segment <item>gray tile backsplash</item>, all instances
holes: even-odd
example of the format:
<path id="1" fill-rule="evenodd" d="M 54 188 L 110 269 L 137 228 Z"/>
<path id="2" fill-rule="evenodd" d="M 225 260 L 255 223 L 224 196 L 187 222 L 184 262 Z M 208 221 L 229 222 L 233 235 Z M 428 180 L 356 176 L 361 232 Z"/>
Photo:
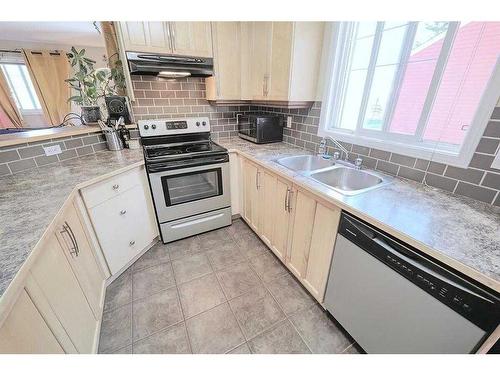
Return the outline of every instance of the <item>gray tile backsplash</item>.
<path id="1" fill-rule="evenodd" d="M 21 144 L 13 146 L 0 147 L 0 176 L 13 174 L 27 169 L 34 168 L 50 164 L 69 159 L 86 155 L 107 149 L 104 136 L 100 133 L 85 133 L 85 134 L 62 138 L 52 139 Z M 46 156 L 43 147 L 57 145 L 61 147 L 62 153 L 57 155 Z"/>
<path id="2" fill-rule="evenodd" d="M 359 155 L 364 161 L 366 167 L 375 169 L 404 178 L 423 183 L 425 174 L 425 180 L 428 185 L 495 205 L 500 207 L 500 170 L 491 168 L 492 162 L 500 147 L 500 107 L 496 107 L 475 152 L 468 168 L 458 168 L 445 164 L 429 161 L 353 144 L 342 143 L 351 152 L 350 159 L 354 159 Z M 320 139 L 317 135 L 321 107 L 321 103 L 317 102 L 308 110 L 286 109 L 258 106 L 251 106 L 250 110 L 279 114 L 284 117 L 292 115 L 292 128 L 284 128 L 284 141 L 304 148 L 310 151 L 317 152 L 317 147 Z"/>

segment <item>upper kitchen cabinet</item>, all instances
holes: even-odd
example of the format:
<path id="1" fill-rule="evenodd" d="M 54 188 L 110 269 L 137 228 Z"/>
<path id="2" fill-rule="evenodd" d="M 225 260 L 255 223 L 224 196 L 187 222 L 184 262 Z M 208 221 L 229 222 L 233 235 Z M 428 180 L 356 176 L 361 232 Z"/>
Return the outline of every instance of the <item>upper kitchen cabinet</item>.
<path id="1" fill-rule="evenodd" d="M 212 42 L 210 22 L 120 22 L 120 35 L 122 39 L 124 49 L 128 51 L 160 53 L 206 57 L 212 57 Z"/>
<path id="2" fill-rule="evenodd" d="M 242 62 L 243 58 L 241 44 L 241 22 L 212 22 L 212 31 L 215 75 L 205 79 L 206 85 L 206 96 L 207 100 L 240 101 L 242 94 L 241 78 L 242 74 Z"/>
<path id="3" fill-rule="evenodd" d="M 317 94 L 316 88 L 319 71 L 323 41 L 324 24 L 319 22 L 252 22 L 243 30 L 250 35 L 242 36 L 247 45 L 243 47 L 249 49 L 251 58 L 246 59 L 249 73 L 241 78 L 250 80 L 242 85 L 248 89 L 243 94 L 242 99 L 273 102 L 311 102 L 316 100 Z"/>

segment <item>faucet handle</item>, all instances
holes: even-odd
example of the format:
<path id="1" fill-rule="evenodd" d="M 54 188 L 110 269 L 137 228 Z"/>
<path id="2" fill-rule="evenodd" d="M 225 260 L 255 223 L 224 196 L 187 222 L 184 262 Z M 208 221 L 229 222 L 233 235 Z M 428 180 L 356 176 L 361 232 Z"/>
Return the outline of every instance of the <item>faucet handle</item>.
<path id="1" fill-rule="evenodd" d="M 354 163 L 357 169 L 360 169 L 363 161 L 361 157 L 360 159 L 359 157 L 355 159 Z"/>

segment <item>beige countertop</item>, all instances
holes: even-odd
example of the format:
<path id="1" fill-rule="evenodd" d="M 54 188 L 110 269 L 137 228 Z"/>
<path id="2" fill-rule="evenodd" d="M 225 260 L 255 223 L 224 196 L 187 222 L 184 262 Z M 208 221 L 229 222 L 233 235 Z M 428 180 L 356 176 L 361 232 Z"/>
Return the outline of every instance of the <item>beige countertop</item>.
<path id="1" fill-rule="evenodd" d="M 500 208 L 410 181 L 394 178 L 393 182 L 382 187 L 353 196 L 345 196 L 313 180 L 276 163 L 276 159 L 289 155 L 310 154 L 310 152 L 281 143 L 257 145 L 236 137 L 219 139 L 218 143 L 232 151 L 237 152 L 290 179 L 301 187 L 314 193 L 356 216 L 397 237 L 434 258 L 456 269 L 470 277 L 500 292 Z"/>

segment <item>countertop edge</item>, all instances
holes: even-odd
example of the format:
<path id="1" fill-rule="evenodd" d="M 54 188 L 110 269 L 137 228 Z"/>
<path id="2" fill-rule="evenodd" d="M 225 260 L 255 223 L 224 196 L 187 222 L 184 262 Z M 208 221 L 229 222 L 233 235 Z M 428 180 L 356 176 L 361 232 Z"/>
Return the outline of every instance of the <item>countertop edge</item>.
<path id="1" fill-rule="evenodd" d="M 410 245 L 427 255 L 437 260 L 458 271 L 484 285 L 500 293 L 500 283 L 488 276 L 467 265 L 460 262 L 438 251 L 402 232 L 350 206 L 349 205 L 323 193 L 295 178 L 298 174 L 292 176 L 284 174 L 280 170 L 269 165 L 254 157 L 250 154 L 238 149 L 228 149 L 228 152 L 239 154 L 255 163 L 260 165 L 265 168 L 270 169 L 278 175 L 288 180 L 292 179 L 295 184 L 326 201 L 354 215 Z"/>

